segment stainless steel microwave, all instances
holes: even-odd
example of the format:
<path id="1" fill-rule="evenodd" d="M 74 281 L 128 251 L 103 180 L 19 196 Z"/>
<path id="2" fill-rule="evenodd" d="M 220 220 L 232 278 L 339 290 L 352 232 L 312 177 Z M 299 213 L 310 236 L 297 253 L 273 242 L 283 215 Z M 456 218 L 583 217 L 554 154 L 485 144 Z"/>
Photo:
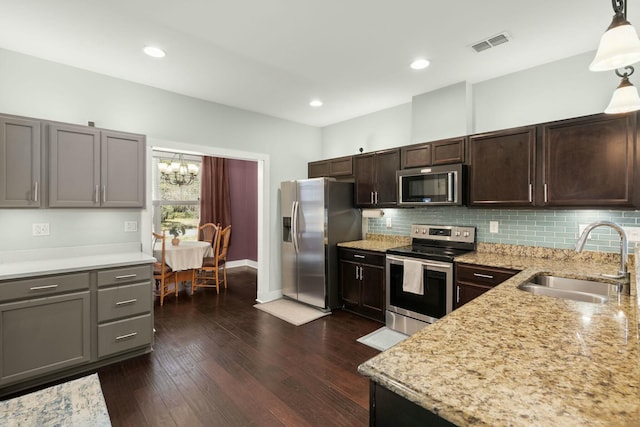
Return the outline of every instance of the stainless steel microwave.
<path id="1" fill-rule="evenodd" d="M 462 189 L 463 189 L 463 164 L 448 165 L 436 166 L 402 170 L 396 171 L 398 186 L 398 205 L 403 206 L 455 205 L 461 205 L 463 201 Z"/>

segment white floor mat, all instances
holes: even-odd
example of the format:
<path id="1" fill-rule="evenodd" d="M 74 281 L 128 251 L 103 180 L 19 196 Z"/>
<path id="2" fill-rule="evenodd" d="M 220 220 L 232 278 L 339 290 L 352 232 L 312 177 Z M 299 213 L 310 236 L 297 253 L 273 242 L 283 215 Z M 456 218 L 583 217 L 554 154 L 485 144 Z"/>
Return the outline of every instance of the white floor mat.
<path id="1" fill-rule="evenodd" d="M 409 337 L 408 336 L 386 327 L 383 327 L 369 334 L 357 339 L 357 341 L 380 351 L 384 351 Z"/>

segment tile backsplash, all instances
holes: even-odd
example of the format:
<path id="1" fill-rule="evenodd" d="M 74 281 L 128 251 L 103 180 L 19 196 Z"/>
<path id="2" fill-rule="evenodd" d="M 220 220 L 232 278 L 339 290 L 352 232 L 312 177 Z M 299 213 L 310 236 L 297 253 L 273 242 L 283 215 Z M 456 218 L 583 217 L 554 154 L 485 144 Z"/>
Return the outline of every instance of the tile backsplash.
<path id="1" fill-rule="evenodd" d="M 640 211 L 606 210 L 546 210 L 524 209 L 520 210 L 508 209 L 472 209 L 465 207 L 435 207 L 431 208 L 395 209 L 384 209 L 384 216 L 380 218 L 368 218 L 368 232 L 379 234 L 409 235 L 410 225 L 416 224 L 456 225 L 477 226 L 477 242 L 495 243 L 568 249 L 573 248 L 577 239 L 580 225 L 602 220 L 612 221 L 625 227 L 640 227 Z M 619 234 L 609 227 L 599 227 L 592 231 L 591 235 L 584 250 L 606 252 L 618 252 L 620 247 Z M 490 233 L 490 221 L 498 221 L 498 233 Z M 386 227 L 389 218 L 391 222 L 391 228 Z M 636 242 L 630 242 L 629 246 L 633 247 Z"/>

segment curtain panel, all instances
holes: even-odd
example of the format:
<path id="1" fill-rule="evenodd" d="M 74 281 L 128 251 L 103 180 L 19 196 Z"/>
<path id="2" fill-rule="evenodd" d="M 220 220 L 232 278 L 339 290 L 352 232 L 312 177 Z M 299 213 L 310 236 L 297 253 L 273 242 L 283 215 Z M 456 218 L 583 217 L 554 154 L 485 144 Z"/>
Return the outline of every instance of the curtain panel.
<path id="1" fill-rule="evenodd" d="M 200 210 L 200 224 L 211 223 L 219 224 L 223 227 L 231 224 L 231 211 L 230 204 L 228 168 L 226 159 L 217 157 L 203 156 L 202 160 L 201 179 Z"/>

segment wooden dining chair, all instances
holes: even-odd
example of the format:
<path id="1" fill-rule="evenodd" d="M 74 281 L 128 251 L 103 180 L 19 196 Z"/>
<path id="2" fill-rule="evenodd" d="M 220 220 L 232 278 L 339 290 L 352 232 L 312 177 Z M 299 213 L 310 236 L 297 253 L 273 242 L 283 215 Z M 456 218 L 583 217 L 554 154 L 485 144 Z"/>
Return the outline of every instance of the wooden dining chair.
<path id="1" fill-rule="evenodd" d="M 163 234 L 159 234 L 152 232 L 154 239 L 153 248 L 155 248 L 157 242 L 161 240 L 161 260 L 154 263 L 154 269 L 153 276 L 159 286 L 160 305 L 162 306 L 165 295 L 169 293 L 169 280 L 173 278 L 174 289 L 176 298 L 178 297 L 178 286 L 175 272 L 166 264 L 165 253 L 165 243 L 166 237 L 163 230 Z"/>
<path id="2" fill-rule="evenodd" d="M 206 241 L 210 243 L 212 247 L 217 236 L 220 226 L 213 223 L 206 223 L 198 226 L 197 235 L 197 239 L 200 241 Z"/>
<path id="3" fill-rule="evenodd" d="M 227 284 L 226 261 L 230 238 L 231 229 L 231 225 L 229 225 L 218 232 L 214 245 L 214 257 L 203 257 L 203 263 L 201 268 L 194 271 L 192 282 L 192 295 L 196 288 L 201 287 L 215 287 L 218 294 L 221 282 L 227 289 Z"/>

